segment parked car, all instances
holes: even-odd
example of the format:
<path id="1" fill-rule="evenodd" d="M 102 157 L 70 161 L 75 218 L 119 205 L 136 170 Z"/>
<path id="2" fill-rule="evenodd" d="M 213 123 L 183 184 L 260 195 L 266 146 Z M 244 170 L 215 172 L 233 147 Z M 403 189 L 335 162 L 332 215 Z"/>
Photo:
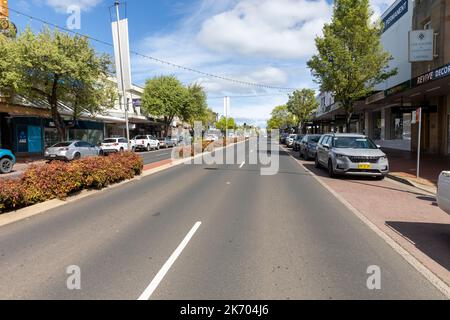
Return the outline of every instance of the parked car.
<path id="1" fill-rule="evenodd" d="M 320 139 L 317 145 L 317 151 L 315 159 L 315 163 L 318 168 L 322 166 L 328 169 L 329 176 L 334 177 L 339 174 L 346 175 L 355 175 L 374 176 L 382 180 L 389 173 L 389 165 L 388 158 L 372 140 L 366 136 L 355 134 L 325 134 Z"/>
<path id="2" fill-rule="evenodd" d="M 437 201 L 440 208 L 447 213 L 450 214 L 450 171 L 445 171 L 440 174 L 438 185 L 437 200 Z"/>
<path id="3" fill-rule="evenodd" d="M 99 147 L 87 142 L 83 141 L 68 141 L 64 142 L 58 143 L 46 149 L 44 155 L 46 160 L 59 160 L 68 161 L 75 160 L 86 157 L 98 156 L 103 154 L 103 151 Z"/>
<path id="4" fill-rule="evenodd" d="M 207 134 L 205 135 L 203 140 L 209 142 L 214 142 L 219 140 L 219 137 L 217 135 L 213 134 Z"/>
<path id="5" fill-rule="evenodd" d="M 297 138 L 297 134 L 290 134 L 287 138 L 286 136 L 285 142 L 286 146 L 290 148 L 291 147 L 293 147 L 293 144 L 296 138 Z"/>
<path id="6" fill-rule="evenodd" d="M 123 152 L 129 150 L 128 143 L 127 139 L 122 137 L 118 138 L 108 138 L 103 141 L 100 146 L 100 147 L 104 154 Z"/>
<path id="7" fill-rule="evenodd" d="M 298 151 L 300 152 L 300 158 L 304 158 L 306 160 L 315 159 L 316 155 L 317 144 L 319 141 L 321 137 L 321 135 L 305 135 L 299 143 Z"/>
<path id="8" fill-rule="evenodd" d="M 159 150 L 160 148 L 160 143 L 158 139 L 151 135 L 139 135 L 134 138 L 133 141 L 132 145 L 133 151 L 143 150 L 148 151 L 155 150 Z"/>
<path id="9" fill-rule="evenodd" d="M 286 142 L 286 138 L 290 135 L 287 133 L 281 133 L 280 136 L 280 143 L 283 144 Z"/>
<path id="10" fill-rule="evenodd" d="M 4 149 L 0 149 L 0 173 L 5 174 L 9 173 L 12 171 L 13 167 L 16 162 L 16 159 L 14 155 L 10 150 Z"/>
<path id="11" fill-rule="evenodd" d="M 300 149 L 300 143 L 302 140 L 304 136 L 305 135 L 301 135 L 299 133 L 293 143 L 293 147 L 292 145 L 294 151 L 299 151 Z"/>
<path id="12" fill-rule="evenodd" d="M 166 147 L 167 148 L 171 147 L 172 148 L 177 146 L 179 139 L 177 137 L 173 136 L 168 136 L 164 139 Z"/>

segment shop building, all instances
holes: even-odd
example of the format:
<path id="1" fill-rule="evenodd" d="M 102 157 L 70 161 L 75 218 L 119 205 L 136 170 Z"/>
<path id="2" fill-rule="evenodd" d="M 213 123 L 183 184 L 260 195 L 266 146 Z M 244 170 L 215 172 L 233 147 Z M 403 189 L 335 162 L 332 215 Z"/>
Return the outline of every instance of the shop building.
<path id="1" fill-rule="evenodd" d="M 397 36 L 397 44 L 407 39 L 407 51 L 403 51 L 403 61 L 410 61 L 411 78 L 406 79 L 407 73 L 399 73 L 396 80 L 385 88 L 381 87 L 379 92 L 366 99 L 366 123 L 369 127 L 370 136 L 384 147 L 413 151 L 417 150 L 418 130 L 418 124 L 414 120 L 413 114 L 418 108 L 422 108 L 422 123 L 421 148 L 423 152 L 442 155 L 450 154 L 450 29 L 450 0 L 431 0 L 421 1 L 417 0 L 409 4 L 408 10 L 412 9 L 411 32 L 405 34 L 404 29 Z M 398 1 L 391 7 L 392 11 L 402 1 Z M 392 45 L 387 47 L 388 52 L 392 52 Z"/>

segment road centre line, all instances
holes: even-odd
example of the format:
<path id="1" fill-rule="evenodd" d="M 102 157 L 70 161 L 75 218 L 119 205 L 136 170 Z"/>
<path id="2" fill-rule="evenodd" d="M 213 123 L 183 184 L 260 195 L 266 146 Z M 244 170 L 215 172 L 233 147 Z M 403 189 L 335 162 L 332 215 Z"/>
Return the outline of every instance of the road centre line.
<path id="1" fill-rule="evenodd" d="M 159 285 L 162 280 L 185 248 L 198 229 L 202 223 L 197 221 L 180 244 L 175 250 L 151 282 L 137 300 L 149 300 L 152 295 Z"/>

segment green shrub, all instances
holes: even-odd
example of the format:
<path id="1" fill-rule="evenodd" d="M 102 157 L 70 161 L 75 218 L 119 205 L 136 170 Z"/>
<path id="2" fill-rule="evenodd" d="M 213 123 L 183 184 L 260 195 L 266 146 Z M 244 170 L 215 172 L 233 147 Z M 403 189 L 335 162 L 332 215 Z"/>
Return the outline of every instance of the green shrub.
<path id="1" fill-rule="evenodd" d="M 63 199 L 75 192 L 85 189 L 93 188 L 100 189 L 114 183 L 133 178 L 136 175 L 142 174 L 143 166 L 143 161 L 141 157 L 133 153 L 121 153 L 103 157 L 86 158 L 68 163 L 57 161 L 41 166 L 33 166 L 28 169 L 20 179 L 14 180 L 4 180 L 0 181 L 0 213 L 13 210 L 49 200 L 58 198 Z"/>

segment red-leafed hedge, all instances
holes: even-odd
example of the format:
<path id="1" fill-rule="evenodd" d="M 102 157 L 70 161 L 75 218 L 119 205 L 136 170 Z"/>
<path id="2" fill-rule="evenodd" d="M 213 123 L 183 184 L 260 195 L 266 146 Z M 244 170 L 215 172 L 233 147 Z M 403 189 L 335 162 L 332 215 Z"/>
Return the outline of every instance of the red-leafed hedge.
<path id="1" fill-rule="evenodd" d="M 87 158 L 75 161 L 69 163 L 57 161 L 44 165 L 30 167 L 19 180 L 0 180 L 0 213 L 13 210 L 49 200 L 58 198 L 63 199 L 75 192 L 85 189 L 101 189 L 111 184 L 132 178 L 137 175 L 140 175 L 143 169 L 143 160 L 140 156 L 133 153 L 122 153 L 111 155 L 107 157 L 99 157 Z"/>

